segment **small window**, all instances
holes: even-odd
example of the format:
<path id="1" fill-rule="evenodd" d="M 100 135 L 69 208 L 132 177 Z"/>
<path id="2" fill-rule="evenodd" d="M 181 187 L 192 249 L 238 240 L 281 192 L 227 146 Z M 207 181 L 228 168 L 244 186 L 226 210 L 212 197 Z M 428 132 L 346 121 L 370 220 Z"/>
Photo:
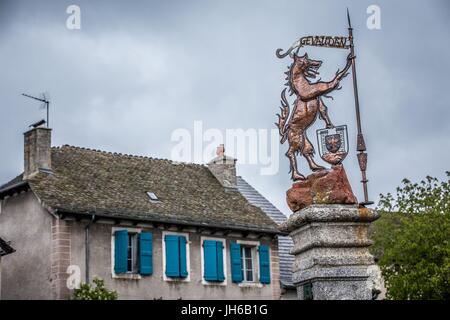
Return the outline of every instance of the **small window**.
<path id="1" fill-rule="evenodd" d="M 136 233 L 128 233 L 128 238 L 127 259 L 127 272 L 132 273 L 138 273 L 139 269 L 139 253 L 138 255 L 139 250 L 138 245 L 139 247 L 138 234 Z"/>
<path id="2" fill-rule="evenodd" d="M 148 276 L 153 274 L 153 264 L 152 260 L 153 254 L 153 237 L 151 232 L 138 230 L 119 229 L 114 231 L 113 240 L 113 247 L 114 255 L 112 260 L 113 264 L 113 276 L 121 274 L 139 274 L 143 276 Z"/>
<path id="3" fill-rule="evenodd" d="M 243 278 L 242 276 L 242 278 L 244 282 L 254 282 L 254 247 L 250 246 L 241 246 L 241 258 L 242 264 L 241 262 Z"/>
<path id="4" fill-rule="evenodd" d="M 160 201 L 156 194 L 152 192 L 147 192 L 147 194 L 151 202 L 158 202 Z"/>

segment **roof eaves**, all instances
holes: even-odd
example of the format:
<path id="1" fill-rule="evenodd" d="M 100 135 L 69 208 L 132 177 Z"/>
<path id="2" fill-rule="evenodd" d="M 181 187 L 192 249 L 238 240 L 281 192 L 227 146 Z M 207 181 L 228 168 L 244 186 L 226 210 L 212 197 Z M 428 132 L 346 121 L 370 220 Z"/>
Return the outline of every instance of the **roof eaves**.
<path id="1" fill-rule="evenodd" d="M 22 182 L 15 183 L 7 186 L 1 189 L 0 190 L 0 200 L 4 199 L 5 197 L 21 191 L 26 191 L 30 189 L 28 181 L 20 181 Z"/>
<path id="2" fill-rule="evenodd" d="M 99 212 L 86 213 L 70 210 L 60 208 L 55 210 L 55 213 L 59 215 L 66 215 L 89 216 L 95 214 L 99 218 L 109 219 L 114 220 L 126 220 L 158 223 L 175 224 L 188 226 L 203 227 L 217 228 L 222 229 L 227 229 L 237 231 L 243 231 L 259 233 L 264 233 L 274 235 L 283 235 L 283 232 L 275 228 L 261 228 L 244 225 L 222 224 L 213 223 L 207 222 L 202 222 L 191 220 L 172 218 L 162 219 L 159 217 L 140 217 L 117 213 L 111 214 L 97 213 Z"/>

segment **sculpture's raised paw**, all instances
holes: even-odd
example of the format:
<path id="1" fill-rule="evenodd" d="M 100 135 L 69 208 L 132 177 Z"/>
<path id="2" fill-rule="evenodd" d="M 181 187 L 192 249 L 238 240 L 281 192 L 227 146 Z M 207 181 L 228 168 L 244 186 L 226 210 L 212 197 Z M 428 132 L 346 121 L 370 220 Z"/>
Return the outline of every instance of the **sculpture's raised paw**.
<path id="1" fill-rule="evenodd" d="M 292 180 L 295 181 L 301 181 L 306 180 L 306 177 L 301 174 L 297 173 L 293 173 L 292 176 Z"/>

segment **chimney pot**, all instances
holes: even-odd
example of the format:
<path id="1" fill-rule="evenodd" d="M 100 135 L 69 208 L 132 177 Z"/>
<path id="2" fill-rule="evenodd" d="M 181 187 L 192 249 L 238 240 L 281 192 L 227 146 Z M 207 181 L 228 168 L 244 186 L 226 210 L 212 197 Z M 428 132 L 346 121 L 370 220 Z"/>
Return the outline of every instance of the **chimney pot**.
<path id="1" fill-rule="evenodd" d="M 224 144 L 220 144 L 217 148 L 216 151 L 216 155 L 219 157 L 223 157 L 225 154 L 225 149 Z"/>
<path id="2" fill-rule="evenodd" d="M 229 157 L 225 155 L 225 148 L 223 144 L 222 144 L 217 147 L 216 152 L 217 157 L 211 160 L 208 164 L 209 169 L 220 183 L 226 188 L 237 189 L 236 167 L 235 162 L 236 164 L 236 159 Z"/>

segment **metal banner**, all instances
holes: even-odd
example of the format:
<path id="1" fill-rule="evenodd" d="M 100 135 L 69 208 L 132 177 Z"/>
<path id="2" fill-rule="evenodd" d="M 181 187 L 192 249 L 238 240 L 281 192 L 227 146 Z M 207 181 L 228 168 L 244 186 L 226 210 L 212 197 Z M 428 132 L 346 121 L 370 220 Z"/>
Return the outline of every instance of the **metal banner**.
<path id="1" fill-rule="evenodd" d="M 326 47 L 331 48 L 350 49 L 352 45 L 352 40 L 350 37 L 340 36 L 329 36 L 322 35 L 318 36 L 306 36 L 302 37 L 297 41 L 284 53 L 282 53 L 283 49 L 277 49 L 276 54 L 278 58 L 283 58 L 292 53 L 296 48 L 297 54 L 301 47 L 307 46 Z"/>

